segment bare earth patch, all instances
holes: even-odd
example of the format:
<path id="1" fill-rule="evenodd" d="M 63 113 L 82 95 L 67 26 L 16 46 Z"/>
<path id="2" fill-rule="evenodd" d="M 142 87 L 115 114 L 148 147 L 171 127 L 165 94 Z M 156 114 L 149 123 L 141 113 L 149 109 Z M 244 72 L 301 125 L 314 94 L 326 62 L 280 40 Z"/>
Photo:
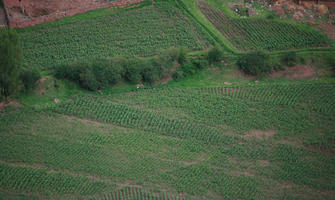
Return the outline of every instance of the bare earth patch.
<path id="1" fill-rule="evenodd" d="M 0 102 L 0 110 L 2 110 L 9 106 L 12 106 L 17 107 L 21 105 L 20 102 L 13 101 L 7 100 L 10 102 L 6 103 L 4 102 Z"/>
<path id="2" fill-rule="evenodd" d="M 264 167 L 269 165 L 271 163 L 267 160 L 258 160 L 259 165 Z"/>
<path id="3" fill-rule="evenodd" d="M 273 130 L 265 130 L 267 131 L 261 130 L 252 130 L 250 131 L 246 134 L 243 136 L 246 138 L 250 138 L 255 137 L 257 139 L 266 139 L 275 135 L 275 131 Z"/>
<path id="4" fill-rule="evenodd" d="M 285 69 L 280 71 L 275 72 L 270 75 L 271 78 L 277 78 L 284 77 L 288 79 L 293 80 L 307 79 L 314 78 L 316 74 L 315 70 L 311 67 L 302 65 L 297 65 L 293 67 L 285 67 Z"/>
<path id="5" fill-rule="evenodd" d="M 335 25 L 329 24 L 320 24 L 319 27 L 320 28 L 324 30 L 325 32 L 329 37 L 329 38 L 334 39 L 335 39 Z"/>
<path id="6" fill-rule="evenodd" d="M 43 16 L 58 12 L 67 11 L 72 9 L 88 7 L 108 2 L 108 0 L 65 0 L 67 1 L 61 0 L 25 0 L 21 0 L 21 3 L 17 0 L 7 0 L 6 5 L 9 11 L 9 14 L 14 17 L 24 17 L 25 15 L 30 18 Z"/>

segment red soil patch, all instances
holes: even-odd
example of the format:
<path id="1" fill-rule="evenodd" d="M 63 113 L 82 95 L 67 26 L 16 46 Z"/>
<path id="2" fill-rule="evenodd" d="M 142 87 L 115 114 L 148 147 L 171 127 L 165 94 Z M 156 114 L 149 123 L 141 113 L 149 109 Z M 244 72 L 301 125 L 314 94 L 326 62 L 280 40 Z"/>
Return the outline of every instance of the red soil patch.
<path id="1" fill-rule="evenodd" d="M 255 137 L 257 139 L 264 139 L 264 138 L 266 139 L 275 135 L 275 131 L 273 130 L 266 130 L 268 131 L 260 130 L 252 130 L 248 132 L 244 137 L 246 138 Z"/>
<path id="2" fill-rule="evenodd" d="M 24 15 L 28 17 L 38 17 L 51 14 L 57 12 L 67 11 L 70 10 L 78 8 L 88 7 L 108 2 L 108 0 L 20 0 L 9 0 L 5 0 L 6 7 L 7 7 L 9 11 L 9 15 L 13 16 L 20 15 Z"/>
<path id="3" fill-rule="evenodd" d="M 0 28 L 6 26 L 7 24 L 6 18 L 4 10 L 0 8 Z"/>
<path id="4" fill-rule="evenodd" d="M 271 78 L 275 78 L 284 77 L 288 79 L 294 80 L 305 79 L 313 78 L 314 77 L 316 73 L 314 69 L 308 66 L 298 65 L 297 65 L 293 67 L 287 67 L 283 70 L 275 72 L 270 75 Z"/>
<path id="5" fill-rule="evenodd" d="M 13 106 L 17 107 L 21 105 L 20 102 L 12 101 L 9 100 L 9 103 L 6 104 L 5 102 L 0 102 L 0 110 L 2 110 L 9 106 Z"/>
<path id="6" fill-rule="evenodd" d="M 329 24 L 321 24 L 320 23 L 319 28 L 323 29 L 328 36 L 332 39 L 335 39 L 335 25 Z"/>
<path id="7" fill-rule="evenodd" d="M 83 13 L 92 10 L 111 7 L 116 7 L 136 3 L 143 1 L 144 0 L 116 0 L 110 3 L 109 0 L 3 0 L 9 21 L 9 27 L 21 28 L 55 20 L 67 16 L 72 16 L 76 14 Z"/>

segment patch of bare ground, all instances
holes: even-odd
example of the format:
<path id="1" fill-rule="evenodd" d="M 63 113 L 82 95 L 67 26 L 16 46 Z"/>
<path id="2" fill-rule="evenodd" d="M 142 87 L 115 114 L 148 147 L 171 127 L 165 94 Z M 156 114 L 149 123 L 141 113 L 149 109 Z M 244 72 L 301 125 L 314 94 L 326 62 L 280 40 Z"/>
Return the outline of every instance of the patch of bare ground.
<path id="1" fill-rule="evenodd" d="M 207 156 L 206 154 L 201 154 L 196 160 L 190 161 L 183 161 L 181 162 L 185 165 L 194 165 L 206 160 Z"/>
<path id="2" fill-rule="evenodd" d="M 230 171 L 231 174 L 237 176 L 243 175 L 246 176 L 251 177 L 255 176 L 248 167 L 247 169 L 234 170 Z"/>
<path id="3" fill-rule="evenodd" d="M 325 31 L 325 33 L 330 37 L 328 38 L 335 39 L 335 25 L 331 24 L 320 24 L 319 27 L 320 28 Z"/>
<path id="4" fill-rule="evenodd" d="M 45 83 L 49 78 L 50 80 L 50 76 L 45 76 L 47 77 L 43 77 L 39 80 L 38 81 L 36 84 L 36 92 L 38 96 L 41 96 L 45 94 L 47 90 L 45 84 Z"/>
<path id="5" fill-rule="evenodd" d="M 72 116 L 65 115 L 69 121 L 73 121 L 71 120 L 75 119 L 86 124 L 90 124 L 101 125 L 105 125 L 105 123 L 103 123 L 96 121 L 88 119 L 79 118 Z"/>
<path id="6" fill-rule="evenodd" d="M 55 97 L 54 101 L 56 104 L 60 103 L 60 100 L 56 98 Z"/>
<path id="7" fill-rule="evenodd" d="M 20 8 L 15 12 L 13 11 L 10 12 L 11 15 L 15 15 L 16 13 L 17 12 L 26 15 L 30 17 L 37 17 L 59 12 L 66 11 L 73 9 L 82 8 L 88 7 L 101 4 L 106 3 L 109 1 L 107 0 L 69 0 L 65 1 L 53 0 L 33 0 L 35 1 L 27 0 L 22 0 L 18 1 L 12 0 L 6 0 L 6 6 L 10 9 L 15 7 Z"/>
<path id="8" fill-rule="evenodd" d="M 80 174 L 80 173 L 72 171 L 65 169 L 61 170 L 48 167 L 43 165 L 39 163 L 31 163 L 17 162 L 13 162 L 1 160 L 0 162 L 1 162 L 14 166 L 22 166 L 36 168 L 40 169 L 44 169 L 51 173 L 64 172 L 62 173 L 70 174 L 76 176 Z M 112 180 L 108 178 L 105 178 L 98 176 L 90 174 L 85 174 L 85 173 L 81 175 L 84 175 L 88 177 L 94 181 L 101 181 L 112 182 Z"/>
<path id="9" fill-rule="evenodd" d="M 245 133 L 244 138 L 253 138 L 253 137 L 257 139 L 266 139 L 271 137 L 275 135 L 276 132 L 273 130 L 253 130 L 249 131 L 246 135 Z"/>
<path id="10" fill-rule="evenodd" d="M 258 160 L 258 164 L 263 167 L 265 167 L 269 165 L 270 163 L 270 161 L 266 160 Z"/>
<path id="11" fill-rule="evenodd" d="M 0 111 L 4 109 L 9 106 L 12 106 L 17 107 L 21 105 L 20 102 L 14 101 L 10 101 L 12 100 L 8 99 L 8 103 L 4 102 L 0 102 Z"/>
<path id="12" fill-rule="evenodd" d="M 292 67 L 285 67 L 284 70 L 277 71 L 272 73 L 270 76 L 272 78 L 278 78 L 282 77 L 286 78 L 290 80 L 296 80 L 307 79 L 311 79 L 315 78 L 316 72 L 313 68 L 309 66 L 300 65 L 296 65 Z"/>
<path id="13" fill-rule="evenodd" d="M 327 149 L 322 146 L 319 147 L 315 145 L 312 145 L 308 146 L 304 145 L 305 148 L 312 151 L 321 153 L 322 154 L 334 156 L 334 152 L 330 151 L 332 150 Z"/>

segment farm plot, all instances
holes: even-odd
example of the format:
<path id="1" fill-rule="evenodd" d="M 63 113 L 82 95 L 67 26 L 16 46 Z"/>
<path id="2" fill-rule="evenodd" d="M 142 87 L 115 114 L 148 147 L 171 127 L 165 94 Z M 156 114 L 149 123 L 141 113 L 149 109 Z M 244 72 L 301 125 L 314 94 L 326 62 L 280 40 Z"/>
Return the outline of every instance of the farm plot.
<path id="1" fill-rule="evenodd" d="M 195 124 L 187 120 L 182 120 L 170 118 L 151 112 L 141 110 L 124 105 L 115 104 L 104 98 L 86 95 L 83 95 L 74 97 L 69 101 L 52 109 L 59 113 L 63 113 L 76 116 L 82 118 L 87 118 L 101 122 L 107 123 L 111 123 L 131 128 L 135 128 L 159 133 L 164 135 L 185 138 L 194 138 L 202 141 L 206 143 L 215 144 L 217 143 L 222 144 L 230 144 L 238 141 L 238 138 L 224 134 L 218 130 L 208 126 Z"/>
<path id="2" fill-rule="evenodd" d="M 24 30 L 20 33 L 25 60 L 25 64 L 29 66 L 35 66 L 44 69 L 49 69 L 54 66 L 59 64 L 68 63 L 78 60 L 92 60 L 98 58 L 103 58 L 120 55 L 125 56 L 153 56 L 158 50 L 173 47 L 184 46 L 192 50 L 200 50 L 209 47 L 210 43 L 205 36 L 187 17 L 183 15 L 181 11 L 168 2 L 155 2 L 154 5 L 124 11 L 124 10 L 108 15 L 91 19 L 87 19 L 73 23 L 56 26 L 49 26 L 38 28 Z"/>
<path id="3" fill-rule="evenodd" d="M 235 87 L 248 93 L 242 97 L 236 88 L 232 94 L 223 88 L 194 89 L 168 88 L 145 88 L 126 93 L 103 96 L 88 94 L 75 96 L 54 106 L 37 110 L 25 107 L 17 108 L 8 107 L 0 113 L 0 192 L 19 194 L 37 194 L 40 198 L 51 197 L 85 199 L 262 199 L 333 199 L 335 187 L 334 130 L 334 115 L 329 111 L 311 109 L 310 104 L 324 103 L 326 98 L 332 98 L 333 86 L 325 83 L 315 83 L 311 90 L 311 85 L 302 83 L 287 85 L 267 85 L 274 90 L 270 98 L 261 85 L 242 87 Z M 272 103 L 277 98 L 281 100 L 276 103 Z"/>
<path id="4" fill-rule="evenodd" d="M 333 84 L 310 83 L 302 83 L 300 84 L 281 84 L 261 86 L 235 87 L 188 89 L 169 88 L 155 89 L 141 89 L 136 92 L 120 95 L 115 95 L 110 98 L 113 102 L 139 107 L 143 110 L 151 110 L 172 118 L 184 119 L 208 126 L 236 131 L 242 134 L 254 129 L 269 130 L 273 129 L 278 131 L 277 136 L 282 135 L 289 135 L 298 132 L 314 132 L 313 126 L 323 129 L 332 127 L 327 124 L 334 120 L 335 104 L 334 96 L 335 92 Z M 322 116 L 325 118 L 324 125 L 319 124 L 314 119 Z"/>
<path id="5" fill-rule="evenodd" d="M 243 51 L 254 50 L 264 50 L 269 51 L 317 47 L 327 47 L 330 43 L 329 38 L 325 34 L 304 28 L 291 24 L 263 19 L 234 19 L 229 17 L 219 10 L 211 8 L 207 3 L 203 2 L 198 5 L 201 11 L 212 24 L 237 48 Z"/>

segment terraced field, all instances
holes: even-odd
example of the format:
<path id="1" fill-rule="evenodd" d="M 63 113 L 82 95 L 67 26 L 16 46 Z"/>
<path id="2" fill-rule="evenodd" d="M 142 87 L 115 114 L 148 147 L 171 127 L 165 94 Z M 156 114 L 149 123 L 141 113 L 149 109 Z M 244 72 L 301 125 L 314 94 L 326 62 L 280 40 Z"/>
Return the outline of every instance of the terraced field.
<path id="1" fill-rule="evenodd" d="M 184 46 L 192 50 L 201 50 L 211 46 L 207 38 L 180 10 L 169 3 L 159 1 L 152 5 L 148 5 L 141 8 L 126 10 L 116 11 L 110 14 L 78 21 L 71 23 L 65 23 L 58 26 L 42 26 L 38 28 L 29 29 L 22 31 L 20 35 L 25 58 L 25 65 L 37 67 L 41 69 L 49 69 L 57 65 L 72 62 L 78 60 L 92 60 L 98 58 L 105 58 L 119 55 L 128 56 L 152 56 L 159 50 L 165 49 L 172 47 Z"/>
<path id="2" fill-rule="evenodd" d="M 332 83 L 323 82 L 301 83 L 284 84 L 229 87 L 184 89 L 180 88 L 155 88 L 139 89 L 131 92 L 104 96 L 88 94 L 77 95 L 62 103 L 38 110 L 27 107 L 9 107 L 0 113 L 0 195 L 10 197 L 19 195 L 33 196 L 37 198 L 52 198 L 127 199 L 314 199 L 333 199 L 335 174 L 334 119 L 335 90 Z M 327 105 L 327 109 L 319 109 L 318 104 Z"/>
<path id="3" fill-rule="evenodd" d="M 327 47 L 331 44 L 327 35 L 310 29 L 302 28 L 296 25 L 265 19 L 253 19 L 231 18 L 221 11 L 213 8 L 205 2 L 201 2 L 199 5 L 200 10 L 213 25 L 237 48 L 242 51 L 255 50 L 264 50 L 269 51 L 304 48 L 319 47 Z"/>

